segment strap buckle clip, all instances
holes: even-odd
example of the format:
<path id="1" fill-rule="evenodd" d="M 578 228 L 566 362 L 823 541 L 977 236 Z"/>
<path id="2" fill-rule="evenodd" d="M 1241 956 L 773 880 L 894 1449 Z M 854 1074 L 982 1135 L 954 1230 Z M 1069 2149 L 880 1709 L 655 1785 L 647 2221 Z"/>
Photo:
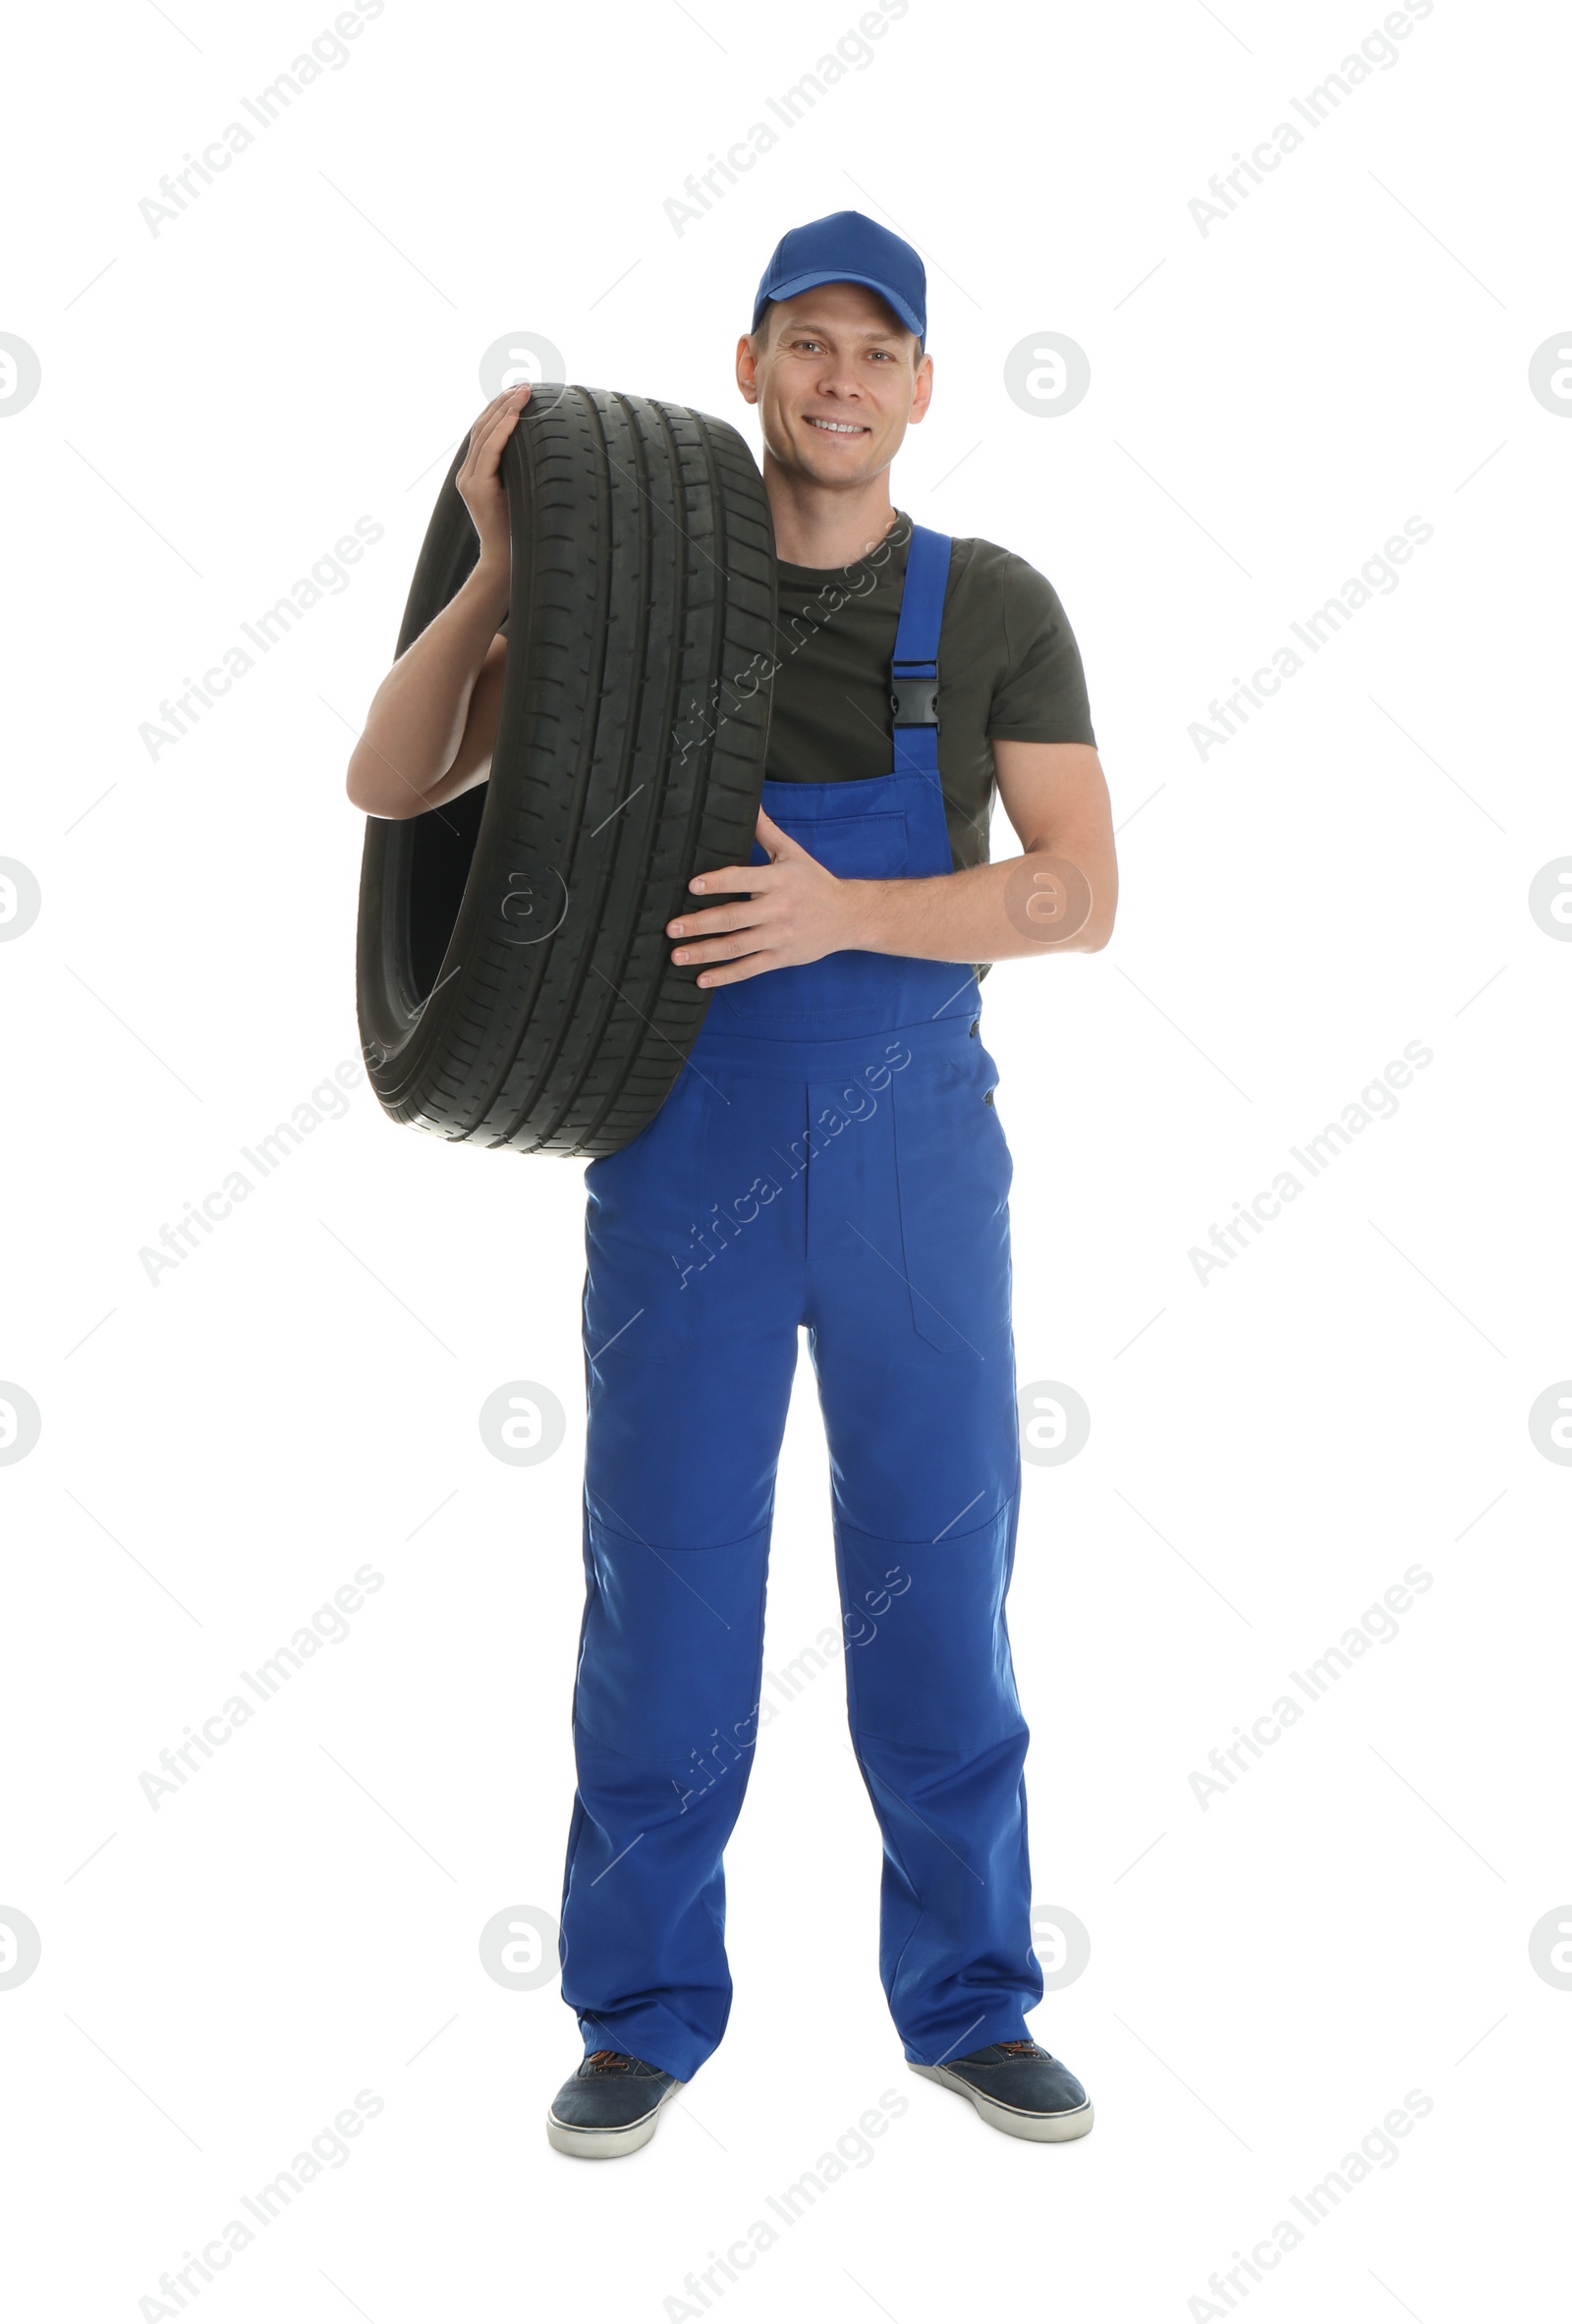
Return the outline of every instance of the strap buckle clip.
<path id="1" fill-rule="evenodd" d="M 894 726 L 924 726 L 937 729 L 939 725 L 937 704 L 939 688 L 938 666 L 936 662 L 898 667 L 892 671 L 892 690 L 890 697 Z"/>

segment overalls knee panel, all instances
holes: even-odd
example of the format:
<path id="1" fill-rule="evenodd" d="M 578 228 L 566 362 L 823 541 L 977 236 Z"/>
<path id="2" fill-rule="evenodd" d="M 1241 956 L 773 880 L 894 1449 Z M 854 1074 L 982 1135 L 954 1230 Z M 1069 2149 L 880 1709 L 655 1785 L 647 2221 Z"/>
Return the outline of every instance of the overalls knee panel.
<path id="1" fill-rule="evenodd" d="M 589 1415 L 584 1519 L 587 1600 L 573 1705 L 578 1780 L 563 1893 L 563 1991 L 591 2047 L 616 2046 L 687 2080 L 720 2041 L 730 2008 L 721 1854 L 740 1808 L 759 1732 L 790 1700 L 761 1686 L 765 1582 L 776 1470 L 802 1328 L 807 1327 L 827 1439 L 851 1738 L 883 1835 L 880 1974 L 908 2057 L 928 2064 L 1017 2037 L 1043 1985 L 1032 1945 L 1023 1765 L 1028 1737 L 1015 1687 L 1003 1607 L 1015 1552 L 1020 1477 L 1010 1303 L 1009 1151 L 990 1097 L 998 1073 L 980 1037 L 980 988 L 970 967 L 849 950 L 717 988 L 683 1076 L 652 1123 L 622 1151 L 589 1165 L 584 1326 Z M 936 755 L 935 681 L 950 540 L 918 526 L 912 535 L 893 663 L 894 765 L 888 776 L 823 784 L 764 783 L 764 810 L 841 878 L 930 877 L 953 869 Z M 806 1686 L 825 1657 L 810 1647 L 791 1662 Z"/>

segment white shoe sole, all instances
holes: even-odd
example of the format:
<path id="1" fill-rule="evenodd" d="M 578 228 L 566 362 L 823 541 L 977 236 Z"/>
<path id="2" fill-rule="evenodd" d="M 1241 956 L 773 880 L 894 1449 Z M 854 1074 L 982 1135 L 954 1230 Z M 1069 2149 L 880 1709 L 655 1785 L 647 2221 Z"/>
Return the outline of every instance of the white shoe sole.
<path id="1" fill-rule="evenodd" d="M 1083 2136 L 1094 2127 L 1094 2108 L 1090 2100 L 1080 2107 L 1055 2114 L 1033 2113 L 1009 2107 L 981 2093 L 950 2070 L 908 2061 L 911 2072 L 951 2089 L 966 2098 L 988 2125 L 1012 2136 L 1038 2142 L 1063 2142 Z"/>
<path id="2" fill-rule="evenodd" d="M 630 2125 L 609 2129 L 587 2129 L 563 2123 L 549 2110 L 547 2119 L 547 2139 L 554 2150 L 584 2159 L 611 2159 L 636 2150 L 653 2138 L 662 2106 L 685 2085 L 675 2081 L 648 2112 Z"/>

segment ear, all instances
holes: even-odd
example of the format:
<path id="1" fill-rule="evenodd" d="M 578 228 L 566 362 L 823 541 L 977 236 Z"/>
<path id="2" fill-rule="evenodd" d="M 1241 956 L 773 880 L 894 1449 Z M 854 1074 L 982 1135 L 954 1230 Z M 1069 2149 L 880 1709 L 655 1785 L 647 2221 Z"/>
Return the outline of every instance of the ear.
<path id="1" fill-rule="evenodd" d="M 751 337 L 745 334 L 739 339 L 736 355 L 736 378 L 739 389 L 745 400 L 752 404 L 758 402 L 757 361 Z"/>
<path id="2" fill-rule="evenodd" d="M 909 424 L 919 424 L 926 415 L 931 401 L 933 382 L 933 366 L 931 355 L 925 353 L 919 360 L 916 369 L 913 401 L 909 415 Z"/>

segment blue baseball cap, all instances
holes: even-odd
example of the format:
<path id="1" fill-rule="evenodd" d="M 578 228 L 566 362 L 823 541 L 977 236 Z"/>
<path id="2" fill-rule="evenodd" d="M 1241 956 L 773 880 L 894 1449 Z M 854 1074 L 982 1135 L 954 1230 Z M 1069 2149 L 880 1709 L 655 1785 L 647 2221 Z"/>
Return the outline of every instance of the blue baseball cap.
<path id="1" fill-rule="evenodd" d="M 926 272 L 920 255 L 907 242 L 855 209 L 842 210 L 787 232 L 778 243 L 758 289 L 752 327 L 757 331 L 765 306 L 828 282 L 851 281 L 877 292 L 922 344 L 926 336 Z"/>

